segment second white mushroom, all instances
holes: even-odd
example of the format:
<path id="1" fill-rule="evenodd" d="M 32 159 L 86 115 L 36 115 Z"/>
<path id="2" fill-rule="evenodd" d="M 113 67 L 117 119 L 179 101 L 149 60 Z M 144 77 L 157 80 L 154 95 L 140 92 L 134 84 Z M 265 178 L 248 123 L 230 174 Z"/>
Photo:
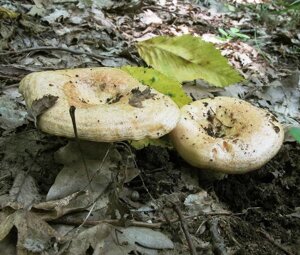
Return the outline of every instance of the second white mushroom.
<path id="1" fill-rule="evenodd" d="M 204 169 L 208 169 L 224 173 L 243 173 L 257 169 L 262 166 L 275 156 L 283 143 L 284 133 L 283 128 L 273 115 L 267 111 L 254 106 L 245 101 L 233 98 L 225 97 L 218 97 L 211 99 L 205 99 L 197 101 L 185 106 L 181 110 L 181 118 L 175 129 L 170 134 L 171 140 L 179 154 L 190 164 L 196 167 Z"/>

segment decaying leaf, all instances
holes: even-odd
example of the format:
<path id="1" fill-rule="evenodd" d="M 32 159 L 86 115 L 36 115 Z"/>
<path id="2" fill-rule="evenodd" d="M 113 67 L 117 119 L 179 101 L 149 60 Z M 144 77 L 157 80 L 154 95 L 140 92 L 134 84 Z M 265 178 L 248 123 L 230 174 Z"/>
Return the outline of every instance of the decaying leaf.
<path id="1" fill-rule="evenodd" d="M 51 240 L 53 237 L 58 240 L 60 238 L 57 232 L 46 223 L 34 214 L 30 212 L 23 210 L 19 210 L 14 213 L 6 217 L 0 224 L 0 241 L 4 239 L 9 233 L 13 227 L 16 227 L 18 234 L 17 249 L 24 249 L 30 252 L 41 252 L 51 247 Z"/>
<path id="2" fill-rule="evenodd" d="M 34 179 L 29 175 L 22 171 L 15 177 L 14 183 L 9 193 L 4 195 L 0 196 L 0 207 L 3 208 L 7 206 L 11 207 L 15 209 L 24 208 L 26 208 L 30 206 L 35 202 L 36 202 L 40 201 L 41 197 L 39 194 L 37 186 Z"/>
<path id="3" fill-rule="evenodd" d="M 58 98 L 57 96 L 50 95 L 46 95 L 39 99 L 35 100 L 32 102 L 31 111 L 30 113 L 34 119 L 35 125 L 36 126 L 37 121 L 37 117 L 43 113 L 48 109 L 52 107 L 56 102 Z"/>
<path id="4" fill-rule="evenodd" d="M 20 107 L 15 98 L 12 98 L 8 95 L 1 95 L 0 98 L 0 128 L 2 128 L 6 130 L 11 130 L 23 125 L 27 122 L 26 117 L 27 112 L 21 107 Z"/>
<path id="5" fill-rule="evenodd" d="M 64 19 L 69 17 L 71 15 L 65 10 L 55 9 L 52 13 L 48 15 L 43 17 L 42 19 L 43 21 L 47 21 L 49 24 L 53 24 L 55 22 L 59 19 Z"/>
<path id="6" fill-rule="evenodd" d="M 69 247 L 68 254 L 74 254 L 78 255 L 85 254 L 89 247 L 93 248 L 95 254 L 115 255 L 116 254 L 124 255 L 131 254 L 131 252 L 136 252 L 147 255 L 154 255 L 158 254 L 158 250 L 173 249 L 175 244 L 165 235 L 160 232 L 145 228 L 136 227 L 122 228 L 116 228 L 107 224 L 99 224 L 91 228 L 84 230 L 75 237 L 72 240 Z M 70 232 L 70 236 L 74 235 Z"/>
<path id="7" fill-rule="evenodd" d="M 76 211 L 81 211 L 87 209 L 94 201 L 92 195 L 88 192 L 79 191 L 72 194 L 61 199 L 43 202 L 33 205 L 33 210 L 37 208 L 39 216 L 44 220 L 53 220 L 61 217 L 69 213 Z"/>
<path id="8" fill-rule="evenodd" d="M 113 227 L 107 224 L 99 224 L 95 226 L 84 230 L 72 239 L 68 252 L 68 254 L 73 255 L 85 255 L 87 250 L 91 247 L 95 250 L 99 250 L 100 251 L 104 245 L 104 243 L 105 239 L 109 236 L 113 228 Z M 102 253 L 98 253 L 96 254 L 100 254 Z"/>
<path id="9" fill-rule="evenodd" d="M 113 161 L 120 161 L 120 156 L 114 148 L 110 148 L 111 145 L 108 143 L 104 143 L 85 141 L 81 140 L 80 144 L 83 150 L 82 151 L 84 158 L 90 160 L 102 160 L 106 155 L 108 153 L 107 157 Z M 78 147 L 78 143 L 75 141 L 69 141 L 68 144 L 58 150 L 55 154 L 55 161 L 64 165 L 69 165 L 73 164 L 77 161 L 80 161 L 82 157 Z"/>
<path id="10" fill-rule="evenodd" d="M 136 88 L 131 91 L 132 93 L 132 97 L 130 98 L 128 103 L 132 106 L 134 107 L 141 108 L 143 107 L 142 102 L 145 100 L 152 98 L 154 98 L 155 94 L 151 92 L 150 88 L 146 88 L 146 89 L 142 91 L 138 89 L 140 88 Z"/>
<path id="11" fill-rule="evenodd" d="M 111 182 L 111 174 L 110 170 L 112 166 L 110 162 L 106 162 L 102 163 L 102 160 L 86 160 L 87 169 L 89 174 L 90 180 L 87 179 L 87 175 L 86 171 L 85 166 L 82 162 L 78 161 L 71 165 L 65 166 L 57 176 L 55 182 L 50 189 L 47 195 L 47 200 L 55 200 L 63 198 L 76 192 L 81 191 L 88 190 L 94 194 L 94 199 L 101 195 L 107 187 Z M 68 183 L 68 185 L 65 184 Z"/>
<path id="12" fill-rule="evenodd" d="M 23 26 L 29 31 L 36 34 L 42 33 L 46 31 L 47 29 L 48 28 L 34 21 L 34 20 L 31 16 L 25 15 L 20 16 L 22 17 L 19 21 L 22 26 Z"/>
<path id="13" fill-rule="evenodd" d="M 162 24 L 162 22 L 163 22 L 161 18 L 157 16 L 157 14 L 150 10 L 145 10 L 147 11 L 143 11 L 145 12 L 139 15 L 141 22 L 147 25 L 154 24 Z"/>
<path id="14" fill-rule="evenodd" d="M 259 90 L 257 89 L 254 94 L 258 97 L 258 104 L 263 107 L 267 108 L 274 112 L 280 121 L 297 126 L 299 125 L 300 115 L 299 111 L 300 109 L 300 71 L 297 70 L 292 72 L 289 76 L 283 79 L 277 79 L 263 87 Z"/>
<path id="15" fill-rule="evenodd" d="M 0 19 L 17 19 L 20 15 L 20 14 L 6 8 L 2 7 L 0 7 Z"/>
<path id="16" fill-rule="evenodd" d="M 161 232 L 152 230 L 153 229 L 138 227 L 129 227 L 127 228 L 122 228 L 118 229 L 117 233 L 118 239 L 121 243 L 123 242 L 127 242 L 130 244 L 140 246 L 145 248 L 162 250 L 160 249 L 173 249 L 174 245 L 172 241 L 165 235 Z"/>
<path id="17" fill-rule="evenodd" d="M 158 71 L 151 68 L 136 67 L 130 66 L 123 66 L 121 69 L 127 72 L 142 83 L 172 98 L 175 103 L 180 107 L 191 102 L 192 101 L 190 97 L 186 95 L 180 83 L 177 81 L 164 75 Z"/>
<path id="18" fill-rule="evenodd" d="M 189 211 L 191 215 L 196 215 L 200 213 L 212 213 L 210 212 L 226 213 L 228 212 L 223 206 L 222 204 L 215 201 L 214 200 L 205 190 L 203 190 L 195 194 L 191 194 L 187 196 L 184 202 L 184 204 L 187 208 Z"/>
<path id="19" fill-rule="evenodd" d="M 140 55 L 145 61 L 149 65 L 166 75 L 181 82 L 198 79 L 202 79 L 216 86 L 222 87 L 242 81 L 242 77 L 229 65 L 227 59 L 223 57 L 219 51 L 210 43 L 204 41 L 197 37 L 194 37 L 190 35 L 184 35 L 176 37 L 160 36 L 141 42 L 137 44 L 138 51 Z"/>
<path id="20" fill-rule="evenodd" d="M 115 169 L 120 160 L 120 156 L 116 150 L 106 143 L 98 143 L 85 141 L 81 141 L 81 146 L 83 149 L 83 154 L 80 153 L 78 145 L 75 141 L 72 141 L 57 152 L 55 156 L 57 162 L 64 164 L 64 167 L 57 176 L 55 181 L 48 193 L 46 198 L 47 202 L 35 205 L 34 208 L 40 209 L 48 211 L 46 217 L 53 219 L 57 218 L 73 211 L 80 211 L 87 210 L 91 205 L 95 203 L 94 210 L 101 209 L 108 205 L 109 200 L 106 191 L 107 187 L 111 184 L 112 180 L 111 171 Z M 85 165 L 82 160 L 82 156 L 84 157 L 87 169 L 86 171 Z M 88 181 L 87 171 L 90 179 Z"/>

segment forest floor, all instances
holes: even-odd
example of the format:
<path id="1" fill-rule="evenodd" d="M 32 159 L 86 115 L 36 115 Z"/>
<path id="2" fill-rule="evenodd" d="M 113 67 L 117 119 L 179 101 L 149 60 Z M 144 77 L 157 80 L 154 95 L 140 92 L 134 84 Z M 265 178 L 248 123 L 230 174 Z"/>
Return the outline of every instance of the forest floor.
<path id="1" fill-rule="evenodd" d="M 54 0 L 12 1 L 0 0 L 0 192 L 0 254 L 220 254 L 300 254 L 300 146 L 287 133 L 282 148 L 274 158 L 259 170 L 244 175 L 230 175 L 221 180 L 208 180 L 202 176 L 201 171 L 185 163 L 174 150 L 151 145 L 138 151 L 125 142 L 109 144 L 82 143 L 89 168 L 95 165 L 92 183 L 86 185 L 81 156 L 67 139 L 49 135 L 39 131 L 28 117 L 24 101 L 18 90 L 19 81 L 30 72 L 69 68 L 102 66 L 117 67 L 125 65 L 145 65 L 139 56 L 135 47 L 136 42 L 158 35 L 178 36 L 189 33 L 213 43 L 246 80 L 242 83 L 223 88 L 211 87 L 198 80 L 195 86 L 186 85 L 187 91 L 195 99 L 222 95 L 240 98 L 273 112 L 286 128 L 300 125 L 300 70 L 300 22 L 299 7 L 290 8 L 290 2 L 264 1 L 188 1 L 152 0 L 138 1 Z"/>

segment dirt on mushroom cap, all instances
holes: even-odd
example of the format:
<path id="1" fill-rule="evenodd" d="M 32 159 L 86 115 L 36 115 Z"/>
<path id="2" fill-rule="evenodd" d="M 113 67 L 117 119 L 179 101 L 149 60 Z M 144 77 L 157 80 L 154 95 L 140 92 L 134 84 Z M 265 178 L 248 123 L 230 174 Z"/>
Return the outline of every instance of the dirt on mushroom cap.
<path id="1" fill-rule="evenodd" d="M 83 69 L 71 69 L 55 71 L 48 71 L 30 74 L 21 81 L 20 91 L 24 96 L 28 109 L 31 109 L 33 101 L 43 97 L 45 94 L 50 95 L 57 96 L 58 99 L 54 106 L 49 109 L 39 117 L 38 124 L 39 128 L 45 132 L 55 135 L 69 137 L 74 137 L 73 127 L 69 113 L 70 106 L 76 106 L 76 120 L 79 138 L 94 141 L 104 141 L 139 140 L 145 138 L 157 138 L 162 136 L 171 131 L 175 126 L 179 119 L 180 112 L 176 104 L 168 97 L 146 86 L 141 84 L 127 73 L 119 69 L 109 68 L 87 68 Z M 136 91 L 141 91 L 140 96 L 137 95 Z M 131 102 L 135 99 L 135 103 Z"/>
<path id="2" fill-rule="evenodd" d="M 272 114 L 262 109 L 256 107 L 242 100 L 225 97 L 217 97 L 213 99 L 205 99 L 194 102 L 182 108 L 182 113 L 181 118 L 177 126 L 171 133 L 171 138 L 176 149 L 183 158 L 189 163 L 194 166 L 205 169 L 209 169 L 226 173 L 242 173 L 257 169 L 263 165 L 273 157 L 278 151 L 282 145 L 284 134 L 283 129 Z"/>

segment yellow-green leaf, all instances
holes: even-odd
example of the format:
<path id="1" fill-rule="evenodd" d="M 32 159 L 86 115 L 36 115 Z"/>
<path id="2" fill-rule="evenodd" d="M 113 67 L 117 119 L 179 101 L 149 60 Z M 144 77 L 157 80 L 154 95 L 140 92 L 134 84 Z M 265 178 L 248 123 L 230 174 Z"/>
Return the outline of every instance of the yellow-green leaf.
<path id="1" fill-rule="evenodd" d="M 190 97 L 186 95 L 181 85 L 178 81 L 174 80 L 151 68 L 136 67 L 130 66 L 123 66 L 121 69 L 125 71 L 138 80 L 142 83 L 151 87 L 162 93 L 171 97 L 176 104 L 180 107 L 191 102 L 192 101 Z"/>
<path id="2" fill-rule="evenodd" d="M 131 140 L 130 142 L 129 140 L 130 145 L 134 147 L 135 149 L 139 150 L 144 148 L 150 145 L 155 146 L 157 146 L 165 148 L 169 148 L 169 149 L 173 148 L 173 147 L 170 141 L 165 137 L 158 139 L 154 139 L 146 138 L 141 140 L 135 141 Z"/>
<path id="3" fill-rule="evenodd" d="M 6 8 L 2 7 L 0 7 L 0 19 L 16 19 L 18 18 L 20 14 Z"/>
<path id="4" fill-rule="evenodd" d="M 233 69 L 228 63 L 227 59 L 221 55 L 220 51 L 215 48 L 213 44 L 204 41 L 198 37 L 195 37 L 191 35 L 185 35 L 177 37 L 158 36 L 137 44 L 137 48 L 140 55 L 145 61 L 146 63 L 167 76 L 177 80 L 180 82 L 198 79 L 202 79 L 216 86 L 222 87 L 242 81 L 243 79 L 236 70 Z"/>

